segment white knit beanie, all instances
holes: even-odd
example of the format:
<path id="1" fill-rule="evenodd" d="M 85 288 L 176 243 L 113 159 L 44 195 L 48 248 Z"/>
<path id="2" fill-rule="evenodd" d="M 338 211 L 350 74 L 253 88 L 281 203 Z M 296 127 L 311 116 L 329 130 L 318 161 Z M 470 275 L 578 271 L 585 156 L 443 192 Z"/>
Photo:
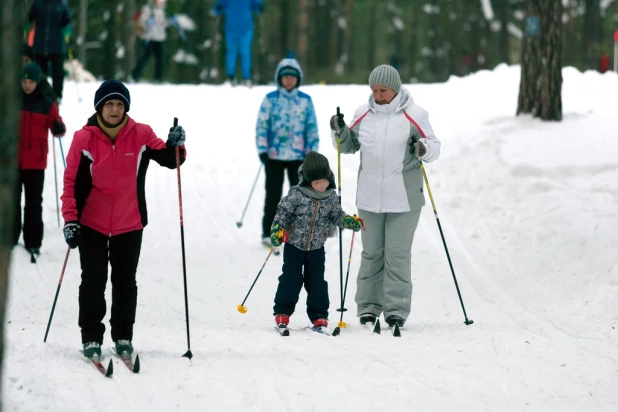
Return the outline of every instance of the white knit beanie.
<path id="1" fill-rule="evenodd" d="M 400 76 L 397 70 L 393 67 L 389 65 L 380 65 L 374 69 L 371 73 L 369 77 L 369 83 L 370 87 L 374 85 L 379 84 L 383 85 L 393 90 L 397 93 L 401 92 L 400 91 L 401 85 L 401 81 Z"/>

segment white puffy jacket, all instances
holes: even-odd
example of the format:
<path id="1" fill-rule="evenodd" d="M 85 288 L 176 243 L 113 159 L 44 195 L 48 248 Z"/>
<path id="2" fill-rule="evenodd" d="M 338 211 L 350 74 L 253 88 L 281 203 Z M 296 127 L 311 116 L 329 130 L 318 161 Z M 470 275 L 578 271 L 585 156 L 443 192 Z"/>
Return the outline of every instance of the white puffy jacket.
<path id="1" fill-rule="evenodd" d="M 427 112 L 415 103 L 408 90 L 402 87 L 400 92 L 388 105 L 377 105 L 370 95 L 368 104 L 364 104 L 357 109 L 349 127 L 345 127 L 340 133 L 342 153 L 354 153 L 360 150 L 361 160 L 358 179 L 356 207 L 360 209 L 376 213 L 399 213 L 419 210 L 425 203 L 423 192 L 423 179 L 420 169 L 420 161 L 431 162 L 439 158 L 441 143 L 436 137 L 429 121 Z M 419 140 L 427 147 L 427 153 L 419 159 L 414 154 L 410 154 L 410 144 Z M 337 138 L 333 132 L 333 144 L 337 149 Z"/>

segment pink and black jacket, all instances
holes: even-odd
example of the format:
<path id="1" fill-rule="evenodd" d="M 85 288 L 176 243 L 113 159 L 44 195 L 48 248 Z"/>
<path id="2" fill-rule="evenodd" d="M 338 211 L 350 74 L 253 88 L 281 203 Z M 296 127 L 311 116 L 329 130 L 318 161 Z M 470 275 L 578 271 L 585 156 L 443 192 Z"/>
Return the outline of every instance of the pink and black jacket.
<path id="1" fill-rule="evenodd" d="M 77 221 L 81 224 L 106 235 L 113 236 L 141 229 L 148 223 L 145 193 L 145 179 L 150 160 L 154 160 L 162 166 L 172 169 L 176 168 L 175 148 L 166 146 L 165 142 L 156 136 L 150 126 L 135 122 L 130 117 L 113 142 L 98 125 L 95 113 L 89 120 L 87 125 L 75 133 L 67 158 L 67 165 L 64 176 L 64 191 L 62 197 L 62 212 L 65 222 Z M 184 144 L 180 149 L 181 164 L 185 161 L 186 154 Z"/>

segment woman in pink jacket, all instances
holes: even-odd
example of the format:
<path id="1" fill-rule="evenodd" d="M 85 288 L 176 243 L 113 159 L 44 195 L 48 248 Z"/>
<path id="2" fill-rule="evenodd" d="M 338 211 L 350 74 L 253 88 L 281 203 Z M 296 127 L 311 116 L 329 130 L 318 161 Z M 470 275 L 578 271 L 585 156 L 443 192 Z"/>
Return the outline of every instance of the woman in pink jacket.
<path id="1" fill-rule="evenodd" d="M 151 159 L 170 169 L 176 168 L 176 147 L 180 147 L 181 163 L 185 158 L 185 133 L 181 125 L 171 128 L 166 142 L 157 137 L 150 126 L 136 122 L 126 114 L 130 108 L 130 95 L 128 89 L 119 80 L 106 80 L 95 93 L 94 105 L 96 112 L 82 129 L 75 133 L 67 158 L 62 199 L 62 211 L 65 222 L 64 231 L 65 240 L 71 248 L 79 247 L 82 277 L 79 293 L 79 322 L 85 355 L 91 359 L 94 355 L 100 357 L 105 327 L 102 322 L 106 312 L 105 292 L 108 262 L 111 266 L 112 297 L 111 334 L 117 353 L 133 352 L 132 340 L 137 298 L 136 272 L 140 254 L 143 228 L 148 223 L 144 188 L 147 168 Z"/>

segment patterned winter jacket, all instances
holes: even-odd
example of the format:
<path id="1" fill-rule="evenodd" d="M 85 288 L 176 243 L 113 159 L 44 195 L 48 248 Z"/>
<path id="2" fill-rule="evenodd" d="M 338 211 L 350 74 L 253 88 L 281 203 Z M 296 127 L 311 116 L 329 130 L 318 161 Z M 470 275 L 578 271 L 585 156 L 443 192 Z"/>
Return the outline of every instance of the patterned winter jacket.
<path id="1" fill-rule="evenodd" d="M 256 141 L 258 154 L 268 152 L 269 158 L 284 161 L 303 160 L 309 151 L 318 151 L 319 139 L 315 110 L 311 97 L 295 88 L 290 92 L 279 85 L 277 90 L 267 94 L 262 103 L 259 111 L 256 128 Z M 285 58 L 278 64 L 274 80 L 277 84 L 278 74 L 283 67 L 291 66 L 297 69 L 301 75 L 300 82 L 302 84 L 302 70 L 297 60 L 289 58 Z"/>
<path id="2" fill-rule="evenodd" d="M 306 251 L 320 249 L 329 236 L 329 226 L 334 225 L 343 228 L 343 219 L 346 215 L 340 205 L 339 197 L 335 190 L 334 175 L 331 171 L 329 190 L 331 195 L 321 200 L 310 197 L 301 190 L 300 185 L 304 182 L 301 165 L 299 172 L 300 184 L 292 187 L 287 195 L 283 197 L 279 203 L 273 224 L 279 224 L 289 235 L 288 243 L 299 249 Z"/>

